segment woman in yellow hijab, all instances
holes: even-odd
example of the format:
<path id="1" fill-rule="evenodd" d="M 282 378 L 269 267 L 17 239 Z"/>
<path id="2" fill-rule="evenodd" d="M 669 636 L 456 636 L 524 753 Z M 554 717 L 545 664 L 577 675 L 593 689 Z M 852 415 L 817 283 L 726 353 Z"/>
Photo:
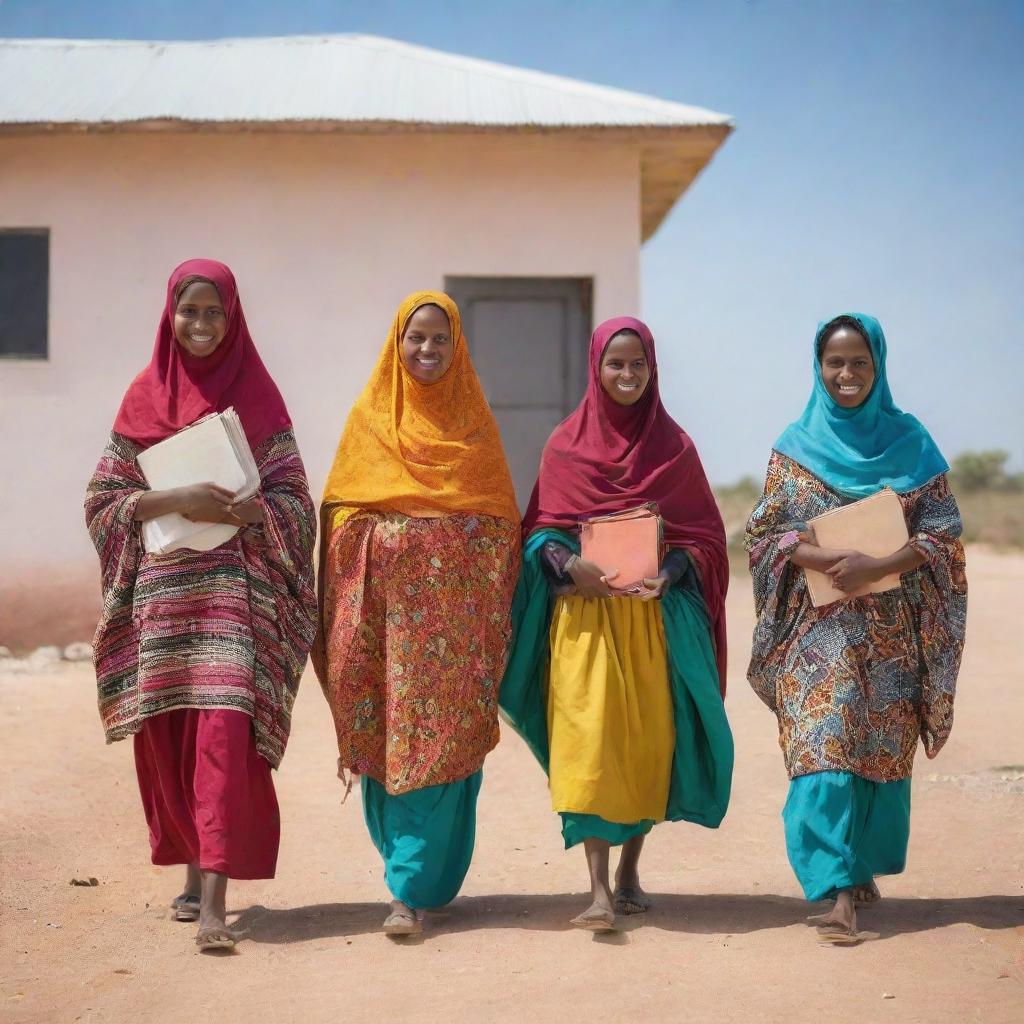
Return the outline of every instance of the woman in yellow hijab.
<path id="1" fill-rule="evenodd" d="M 497 699 L 510 637 L 509 609 L 519 567 L 519 516 L 499 434 L 471 361 L 457 305 L 443 292 L 417 292 L 402 302 L 372 376 L 348 417 L 321 505 L 320 633 L 314 654 L 315 667 L 333 715 L 339 745 L 339 775 L 360 774 L 366 826 L 385 863 L 385 878 L 393 899 L 383 930 L 391 936 L 421 931 L 421 911 L 449 903 L 458 893 L 469 867 L 475 839 L 475 813 L 485 755 L 498 743 Z"/>

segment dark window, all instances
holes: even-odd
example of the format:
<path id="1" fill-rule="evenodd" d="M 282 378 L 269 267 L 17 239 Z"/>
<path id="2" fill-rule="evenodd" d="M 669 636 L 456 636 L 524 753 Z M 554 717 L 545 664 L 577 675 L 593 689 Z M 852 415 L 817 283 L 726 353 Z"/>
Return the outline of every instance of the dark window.
<path id="1" fill-rule="evenodd" d="M 48 229 L 0 229 L 0 357 L 11 358 L 46 359 L 48 355 L 49 236 Z"/>

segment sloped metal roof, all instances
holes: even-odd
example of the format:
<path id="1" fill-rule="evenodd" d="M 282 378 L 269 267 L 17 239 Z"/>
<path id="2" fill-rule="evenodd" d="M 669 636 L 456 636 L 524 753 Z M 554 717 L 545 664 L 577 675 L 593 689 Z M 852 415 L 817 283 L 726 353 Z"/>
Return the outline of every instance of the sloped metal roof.
<path id="1" fill-rule="evenodd" d="M 728 124 L 729 117 L 712 111 L 542 73 L 446 53 L 378 37 L 355 35 L 316 37 L 251 38 L 201 42 L 164 42 L 64 40 L 9 40 L 0 42 L 0 121 L 11 123 L 100 123 L 171 119 L 196 122 L 327 120 L 494 126 L 680 126 Z"/>
<path id="2" fill-rule="evenodd" d="M 594 132 L 635 141 L 641 146 L 644 238 L 650 234 L 731 130 L 731 119 L 725 114 L 609 87 L 447 53 L 365 34 L 174 42 L 36 39 L 0 40 L 0 132 L 80 130 L 269 130 L 358 131 L 433 130 Z"/>

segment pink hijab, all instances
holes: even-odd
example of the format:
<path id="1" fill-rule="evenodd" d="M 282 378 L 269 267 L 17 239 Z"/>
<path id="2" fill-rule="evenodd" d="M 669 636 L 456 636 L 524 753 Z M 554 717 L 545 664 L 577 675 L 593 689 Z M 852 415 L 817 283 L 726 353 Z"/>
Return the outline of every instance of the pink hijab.
<path id="1" fill-rule="evenodd" d="M 262 362 L 247 328 L 234 276 L 228 266 L 215 260 L 191 259 L 174 269 L 168 282 L 165 309 L 159 324 L 151 361 L 133 381 L 124 396 L 113 429 L 146 448 L 162 440 L 204 416 L 233 406 L 238 414 L 252 449 L 274 434 L 289 427 L 291 422 L 281 394 Z M 227 322 L 225 338 L 210 357 L 198 357 L 189 354 L 177 343 L 173 328 L 176 289 L 185 278 L 198 276 L 213 281 L 224 306 Z"/>
<path id="2" fill-rule="evenodd" d="M 666 544 L 687 550 L 698 568 L 707 612 L 713 628 L 722 693 L 725 689 L 726 647 L 724 602 L 728 584 L 728 563 L 723 522 L 693 442 L 665 409 L 660 397 L 654 340 L 647 325 L 632 317 L 616 317 L 599 325 L 591 338 L 588 387 L 581 404 L 554 431 L 544 448 L 538 477 L 523 523 L 524 537 L 541 526 L 572 528 L 591 516 L 630 509 L 647 502 L 657 502 L 664 524 Z M 644 396 L 633 406 L 618 405 L 605 391 L 600 380 L 601 359 L 610 340 L 621 331 L 634 331 L 643 343 L 651 374 Z"/>

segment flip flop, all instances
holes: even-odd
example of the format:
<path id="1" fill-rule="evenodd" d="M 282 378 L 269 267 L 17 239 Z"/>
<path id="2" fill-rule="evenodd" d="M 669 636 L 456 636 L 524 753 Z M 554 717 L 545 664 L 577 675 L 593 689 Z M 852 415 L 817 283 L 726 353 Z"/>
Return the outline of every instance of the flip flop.
<path id="1" fill-rule="evenodd" d="M 867 936 L 850 928 L 837 923 L 817 926 L 818 941 L 823 944 L 845 946 L 852 946 L 861 943 Z"/>
<path id="2" fill-rule="evenodd" d="M 652 907 L 653 903 L 649 896 L 638 886 L 626 886 L 616 889 L 613 895 L 613 906 L 616 913 L 628 916 L 645 913 Z"/>
<path id="3" fill-rule="evenodd" d="M 603 910 L 598 914 L 592 914 L 580 915 L 570 920 L 570 924 L 578 928 L 600 933 L 612 932 L 617 930 L 614 911 Z"/>
<path id="4" fill-rule="evenodd" d="M 173 920 L 181 922 L 193 922 L 199 919 L 200 913 L 200 896 L 183 893 L 174 899 L 170 905 L 173 912 Z"/>
<path id="5" fill-rule="evenodd" d="M 237 936 L 225 926 L 212 926 L 199 929 L 195 940 L 200 952 L 224 949 L 228 950 L 233 949 L 237 941 Z"/>
<path id="6" fill-rule="evenodd" d="M 385 935 L 393 937 L 399 937 L 422 933 L 422 925 L 416 916 L 393 910 L 384 920 L 382 930 Z"/>

